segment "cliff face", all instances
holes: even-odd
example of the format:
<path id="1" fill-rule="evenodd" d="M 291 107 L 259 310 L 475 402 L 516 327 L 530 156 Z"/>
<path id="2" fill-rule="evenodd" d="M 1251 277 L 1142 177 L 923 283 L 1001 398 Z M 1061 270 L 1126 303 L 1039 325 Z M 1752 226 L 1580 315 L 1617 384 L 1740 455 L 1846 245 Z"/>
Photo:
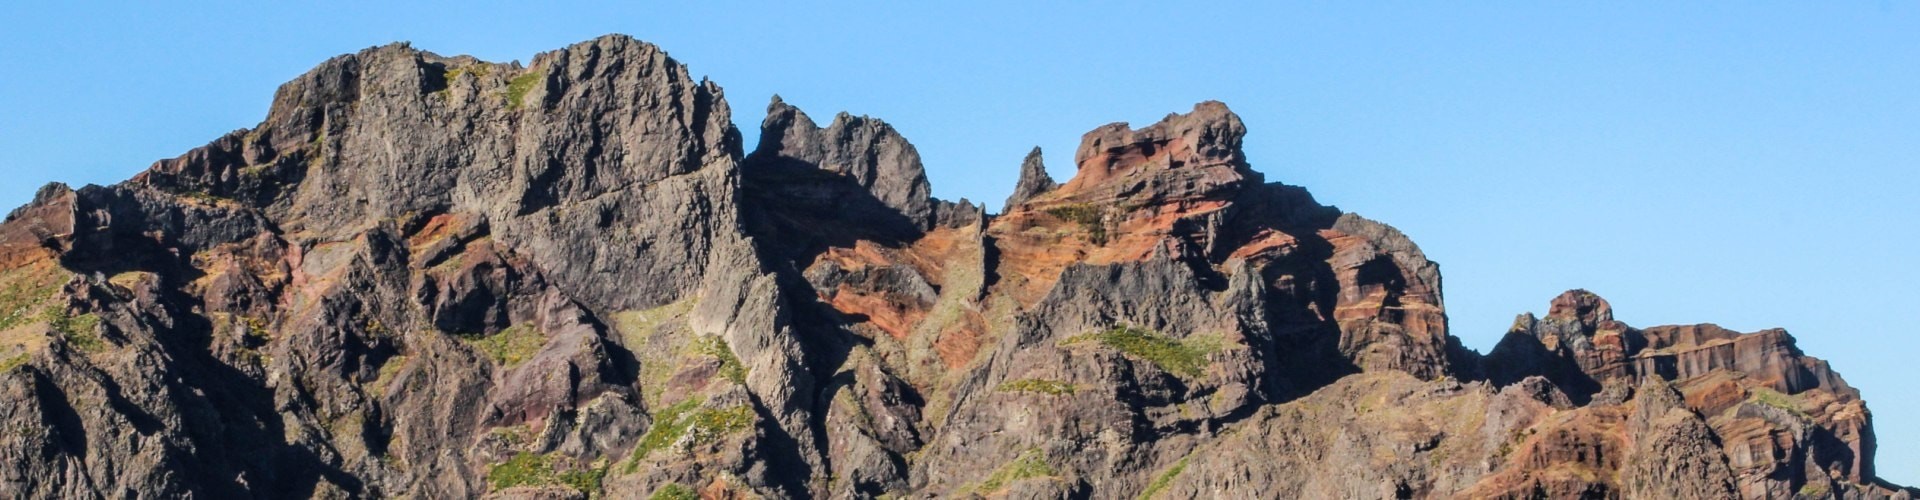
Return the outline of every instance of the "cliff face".
<path id="1" fill-rule="evenodd" d="M 388 45 L 333 59 L 280 89 L 267 119 L 107 188 L 49 186 L 0 225 L 0 447 L 0 492 L 13 497 L 259 497 L 742 498 L 879 497 L 1356 497 L 1909 498 L 1912 493 L 1874 478 L 1871 420 L 1856 391 L 1779 329 L 1743 335 L 1708 325 L 1635 329 L 1613 320 L 1605 301 L 1581 291 L 1561 296 L 1545 318 L 1523 317 L 1500 346 L 1482 357 L 1448 335 L 1438 267 L 1396 229 L 1316 203 L 1303 188 L 1265 182 L 1240 149 L 1247 128 L 1225 105 L 1211 101 L 1143 128 L 1108 124 L 1084 136 L 1070 181 L 1055 183 L 1033 151 L 1003 212 L 934 198 L 914 146 L 883 120 L 840 114 L 824 127 L 776 97 L 754 152 L 745 152 L 723 93 L 646 43 L 611 35 L 537 56 L 524 68 Z"/>

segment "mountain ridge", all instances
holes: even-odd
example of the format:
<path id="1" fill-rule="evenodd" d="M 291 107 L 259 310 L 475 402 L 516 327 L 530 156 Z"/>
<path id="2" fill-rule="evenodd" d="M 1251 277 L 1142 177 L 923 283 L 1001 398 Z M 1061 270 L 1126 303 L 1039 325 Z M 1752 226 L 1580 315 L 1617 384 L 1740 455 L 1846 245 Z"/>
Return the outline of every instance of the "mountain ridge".
<path id="1" fill-rule="evenodd" d="M 1239 149 L 1247 128 L 1224 104 L 1209 101 L 1140 129 L 1110 123 L 1084 136 L 1072 180 L 1054 184 L 1035 149 L 1003 211 L 933 198 L 917 151 L 884 121 L 840 113 L 825 127 L 774 97 L 756 150 L 745 151 L 723 92 L 649 44 L 613 34 L 534 57 L 525 67 L 443 57 L 396 43 L 332 59 L 281 88 L 263 124 L 229 134 L 113 187 L 47 187 L 0 225 L 8 309 L 4 420 L 26 436 L 0 446 L 13 466 L 0 486 L 34 496 L 92 495 L 637 497 L 682 491 L 710 497 L 921 496 L 1087 497 L 1226 494 L 1430 497 L 1911 497 L 1873 476 L 1871 420 L 1856 392 L 1779 330 L 1739 334 L 1705 326 L 1634 329 L 1613 320 L 1605 300 L 1577 290 L 1556 298 L 1546 318 L 1525 318 L 1487 355 L 1465 349 L 1448 333 L 1439 269 L 1399 230 L 1315 202 L 1304 188 L 1265 182 Z"/>

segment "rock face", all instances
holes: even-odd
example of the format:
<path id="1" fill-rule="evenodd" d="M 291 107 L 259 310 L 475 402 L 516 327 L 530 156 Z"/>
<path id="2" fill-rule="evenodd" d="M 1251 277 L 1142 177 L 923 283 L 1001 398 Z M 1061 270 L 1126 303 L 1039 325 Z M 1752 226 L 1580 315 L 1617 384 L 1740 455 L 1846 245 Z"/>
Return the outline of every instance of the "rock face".
<path id="1" fill-rule="evenodd" d="M 388 45 L 333 59 L 280 89 L 267 119 L 109 187 L 49 186 L 0 224 L 0 399 L 0 493 L 7 497 L 840 498 L 906 497 L 1911 498 L 1874 477 L 1872 421 L 1857 392 L 1780 330 L 1740 334 L 1709 325 L 1633 328 L 1614 320 L 1607 302 L 1580 290 L 1555 299 L 1546 317 L 1525 316 L 1489 355 L 1467 351 L 1448 333 L 1438 267 L 1398 230 L 1318 203 L 1302 188 L 1265 182 L 1241 151 L 1247 128 L 1224 104 L 1211 101 L 1147 126 L 1104 125 L 1083 137 L 1071 181 L 1054 183 L 1034 149 L 1003 212 L 933 198 L 919 155 L 899 131 L 879 120 L 842 113 L 824 127 L 775 97 L 755 151 L 745 152 L 723 93 L 647 43 L 610 35 L 537 56 L 524 68 Z"/>
<path id="2" fill-rule="evenodd" d="M 1015 207 L 1056 188 L 1058 184 L 1046 171 L 1043 160 L 1042 151 L 1039 147 L 1035 147 L 1022 162 L 1019 179 L 1013 192 L 1006 201 L 1003 213 L 1010 211 Z"/>

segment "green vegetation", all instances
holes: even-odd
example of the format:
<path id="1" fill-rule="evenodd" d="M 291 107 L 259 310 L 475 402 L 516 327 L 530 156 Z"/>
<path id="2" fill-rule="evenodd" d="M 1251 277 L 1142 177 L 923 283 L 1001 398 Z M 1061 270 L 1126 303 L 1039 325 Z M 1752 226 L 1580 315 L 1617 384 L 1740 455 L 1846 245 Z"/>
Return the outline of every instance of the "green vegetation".
<path id="1" fill-rule="evenodd" d="M 248 178 L 261 178 L 272 165 L 249 165 L 241 168 L 238 172 L 241 176 Z"/>
<path id="2" fill-rule="evenodd" d="M 140 271 L 129 271 L 116 274 L 109 278 L 109 283 L 123 289 L 131 290 L 144 281 L 158 278 L 152 273 Z"/>
<path id="3" fill-rule="evenodd" d="M 308 144 L 307 157 L 307 165 L 309 169 L 320 167 L 325 164 L 328 158 L 327 147 L 329 135 L 326 129 L 322 128 Z"/>
<path id="4" fill-rule="evenodd" d="M 529 359 L 543 347 L 548 339 L 528 323 L 513 326 L 491 336 L 467 339 L 468 342 L 502 367 L 512 367 Z"/>
<path id="5" fill-rule="evenodd" d="M 0 361 L 0 373 L 6 373 L 26 364 L 30 357 L 27 353 L 20 353 Z"/>
<path id="6" fill-rule="evenodd" d="M 675 483 L 670 483 L 661 487 L 649 496 L 649 500 L 698 500 L 699 497 L 694 490 L 685 486 Z"/>
<path id="7" fill-rule="evenodd" d="M 1538 432 L 1535 428 L 1530 427 L 1523 429 L 1513 430 L 1506 440 L 1502 442 L 1497 452 L 1497 457 L 1503 459 L 1507 457 L 1517 450 L 1517 446 L 1523 443 Z"/>
<path id="8" fill-rule="evenodd" d="M 69 316 L 63 311 L 58 308 L 49 308 L 46 315 L 48 323 L 53 330 L 61 334 L 68 342 L 72 346 L 84 352 L 98 352 L 107 346 L 97 333 L 100 318 L 96 314 L 87 313 L 76 316 Z"/>
<path id="9" fill-rule="evenodd" d="M 54 300 L 70 275 L 52 264 L 38 264 L 0 273 L 0 331 L 31 324 L 43 324 L 67 341 L 72 347 L 87 352 L 96 352 L 108 346 L 97 332 L 102 319 L 93 312 L 70 316 L 64 304 Z"/>
<path id="10" fill-rule="evenodd" d="M 203 205 L 218 205 L 228 199 L 201 189 L 188 189 L 177 193 L 176 195 L 189 201 Z"/>
<path id="11" fill-rule="evenodd" d="M 478 77 L 483 77 L 489 75 L 491 68 L 486 64 L 470 64 L 472 65 L 449 69 L 443 73 L 444 81 L 450 83 L 457 79 L 461 74 L 472 74 Z"/>
<path id="12" fill-rule="evenodd" d="M 1150 330 L 1122 325 L 1101 332 L 1079 335 L 1068 339 L 1062 343 L 1070 344 L 1092 339 L 1131 357 L 1147 361 L 1171 373 L 1189 378 L 1202 376 L 1208 364 L 1207 356 L 1221 349 L 1220 341 L 1215 338 L 1196 337 L 1183 340 L 1174 339 Z"/>
<path id="13" fill-rule="evenodd" d="M 516 486 L 552 484 L 555 480 L 551 462 L 546 456 L 524 452 L 516 455 L 507 461 L 493 466 L 488 472 L 487 479 L 495 490 L 502 490 Z"/>
<path id="14" fill-rule="evenodd" d="M 0 274 L 0 331 L 43 319 L 42 312 L 48 302 L 59 292 L 65 281 L 66 275 L 51 265 L 44 265 L 23 268 Z"/>
<path id="15" fill-rule="evenodd" d="M 1105 211 L 1090 204 L 1080 203 L 1046 209 L 1045 213 L 1064 220 L 1076 223 L 1084 230 L 1088 232 L 1089 240 L 1098 245 L 1105 244 L 1108 237 L 1104 221 Z"/>
<path id="16" fill-rule="evenodd" d="M 237 318 L 242 329 L 241 336 L 250 342 L 264 343 L 270 339 L 270 334 L 267 321 L 262 318 L 241 315 Z"/>
<path id="17" fill-rule="evenodd" d="M 1766 387 L 1754 387 L 1749 392 L 1748 401 L 1762 405 L 1781 409 L 1802 417 L 1809 417 L 1801 407 L 1797 398 Z"/>
<path id="18" fill-rule="evenodd" d="M 594 495 L 599 492 L 605 473 L 604 465 L 587 469 L 557 471 L 555 465 L 557 461 L 555 456 L 521 452 L 505 462 L 491 466 L 487 475 L 487 482 L 497 491 L 519 486 L 536 486 L 563 485 L 585 494 Z"/>
<path id="19" fill-rule="evenodd" d="M 535 84 L 545 77 L 544 71 L 530 71 L 510 79 L 507 89 L 510 109 L 521 109 L 526 94 L 533 89 Z"/>
<path id="20" fill-rule="evenodd" d="M 641 439 L 632 454 L 633 459 L 628 468 L 629 473 L 636 470 L 641 459 L 655 451 L 666 447 L 679 439 L 686 431 L 691 422 L 687 421 L 684 417 L 701 403 L 698 399 L 691 398 L 663 409 L 654 415 L 654 419 L 647 432 Z"/>
<path id="21" fill-rule="evenodd" d="M 1067 382 L 1039 379 L 1020 379 L 1001 384 L 997 389 L 1002 392 L 1011 392 L 1043 394 L 1056 396 L 1073 394 L 1077 389 L 1075 385 Z"/>
<path id="22" fill-rule="evenodd" d="M 694 414 L 692 432 L 698 442 L 706 442 L 736 432 L 748 429 L 754 423 L 754 414 L 752 408 L 745 406 L 734 406 L 723 409 L 702 409 Z"/>
<path id="23" fill-rule="evenodd" d="M 748 429 L 754 423 L 754 414 L 751 408 L 744 406 L 735 406 L 722 409 L 699 408 L 703 401 L 698 398 L 689 398 L 657 412 L 651 426 L 635 448 L 627 468 L 628 473 L 636 472 L 641 461 L 652 452 L 666 448 L 690 434 L 694 443 L 711 442 L 729 434 Z"/>
<path id="24" fill-rule="evenodd" d="M 607 471 L 603 465 L 589 469 L 565 471 L 559 474 L 560 483 L 566 485 L 572 489 L 593 496 L 601 490 L 603 481 Z"/>
<path id="25" fill-rule="evenodd" d="M 376 378 L 370 387 L 370 391 L 376 395 L 384 395 L 388 387 L 394 378 L 411 358 L 405 355 L 396 355 L 386 359 L 378 369 Z"/>
<path id="26" fill-rule="evenodd" d="M 1825 498 L 1829 496 L 1830 491 L 1826 484 L 1815 483 L 1809 482 L 1801 487 L 1798 492 L 1799 496 L 1805 498 Z"/>
<path id="27" fill-rule="evenodd" d="M 1139 496 L 1138 498 L 1142 500 L 1146 500 L 1163 491 L 1172 484 L 1172 481 L 1178 477 L 1184 470 L 1187 467 L 1189 458 L 1183 458 L 1167 470 L 1155 478 Z"/>
<path id="28" fill-rule="evenodd" d="M 619 333 L 622 344 L 641 357 L 640 370 L 640 389 L 643 400 L 651 406 L 660 406 L 668 381 L 683 367 L 685 358 L 691 355 L 696 342 L 702 339 L 686 328 L 685 318 L 696 303 L 696 298 L 689 297 L 678 301 L 650 309 L 621 311 L 612 315 L 612 324 Z"/>
<path id="29" fill-rule="evenodd" d="M 683 318 L 691 311 L 696 301 L 691 297 L 649 310 L 639 311 L 623 311 L 613 315 L 615 325 L 622 334 L 623 340 L 631 347 L 643 346 L 661 327 L 675 320 Z"/>
<path id="30" fill-rule="evenodd" d="M 1015 482 L 1026 479 L 1054 476 L 1058 474 L 1046 461 L 1043 453 L 1036 449 L 1024 453 L 1012 461 L 995 470 L 986 480 L 978 485 L 976 491 L 980 493 L 990 493 L 998 491 Z"/>
<path id="31" fill-rule="evenodd" d="M 697 340 L 700 353 L 715 357 L 721 364 L 719 372 L 723 377 L 737 384 L 744 384 L 747 371 L 744 366 L 731 350 L 729 345 L 721 338 L 715 336 Z"/>

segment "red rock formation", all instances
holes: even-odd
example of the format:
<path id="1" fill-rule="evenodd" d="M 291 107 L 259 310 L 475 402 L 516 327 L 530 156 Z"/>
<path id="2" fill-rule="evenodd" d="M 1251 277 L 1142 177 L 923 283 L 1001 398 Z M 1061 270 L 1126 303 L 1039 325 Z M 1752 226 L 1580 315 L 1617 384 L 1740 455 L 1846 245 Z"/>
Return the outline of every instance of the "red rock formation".
<path id="1" fill-rule="evenodd" d="M 1614 319 L 1609 303 L 1590 292 L 1575 289 L 1555 298 L 1545 319 L 1523 316 L 1505 341 L 1485 358 L 1483 369 L 1498 382 L 1529 373 L 1547 375 L 1579 399 L 1595 396 L 1600 387 L 1618 384 L 1632 386 L 1652 381 L 1671 381 L 1683 393 L 1687 406 L 1704 416 L 1723 442 L 1743 495 L 1750 497 L 1786 496 L 1809 484 L 1822 491 L 1838 491 L 1826 475 L 1857 485 L 1875 482 L 1872 461 L 1874 446 L 1869 415 L 1858 393 L 1819 359 L 1801 353 L 1788 333 L 1778 328 L 1743 334 L 1709 324 L 1633 328 Z"/>

